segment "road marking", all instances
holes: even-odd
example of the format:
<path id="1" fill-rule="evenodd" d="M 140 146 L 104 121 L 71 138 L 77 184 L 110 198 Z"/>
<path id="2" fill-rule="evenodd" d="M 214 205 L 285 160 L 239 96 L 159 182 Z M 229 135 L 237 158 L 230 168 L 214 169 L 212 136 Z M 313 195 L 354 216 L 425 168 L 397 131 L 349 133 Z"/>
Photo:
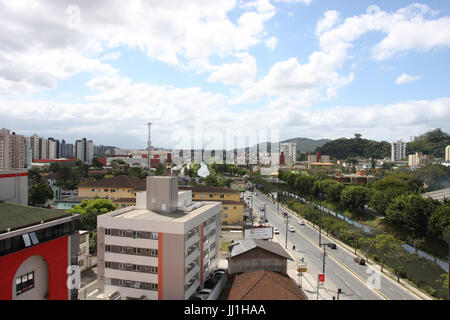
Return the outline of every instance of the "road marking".
<path id="1" fill-rule="evenodd" d="M 346 270 L 359 280 L 366 286 L 370 289 L 371 289 L 376 293 L 386 300 L 390 300 L 387 297 L 376 289 L 371 287 L 367 286 L 367 282 L 362 279 L 355 273 L 344 264 L 338 260 L 334 257 L 328 254 L 327 256 L 332 259 L 336 262 L 343 266 L 345 270 Z M 315 248 L 322 252 L 321 248 L 319 247 L 318 246 L 316 242 L 311 239 L 302 232 L 298 232 L 303 235 L 303 237 L 313 244 Z M 269 207 L 269 208 L 274 214 L 278 215 L 274 210 Z M 258 199 L 261 203 L 262 201 Z M 355 291 L 356 292 L 357 291 L 353 289 L 353 291 Z"/>

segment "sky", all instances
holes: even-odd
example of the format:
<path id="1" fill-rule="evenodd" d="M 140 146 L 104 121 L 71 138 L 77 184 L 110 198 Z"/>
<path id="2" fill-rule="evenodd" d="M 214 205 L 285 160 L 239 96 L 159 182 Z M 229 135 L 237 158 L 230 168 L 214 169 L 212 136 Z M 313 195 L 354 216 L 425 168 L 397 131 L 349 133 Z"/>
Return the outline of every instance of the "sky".
<path id="1" fill-rule="evenodd" d="M 74 0 L 66 1 L 0 0 L 0 126 L 26 136 L 36 134 L 72 142 L 83 137 L 93 140 L 96 145 L 112 145 L 122 148 L 145 148 L 147 141 L 147 122 L 152 122 L 152 146 L 175 148 L 201 137 L 206 141 L 238 140 L 243 136 L 253 137 L 255 132 L 270 132 L 271 141 L 302 137 L 314 139 L 352 137 L 357 132 L 367 139 L 391 141 L 405 140 L 437 128 L 450 132 L 450 5 L 449 1 L 319 0 L 194 0 L 149 1 L 139 0 Z"/>

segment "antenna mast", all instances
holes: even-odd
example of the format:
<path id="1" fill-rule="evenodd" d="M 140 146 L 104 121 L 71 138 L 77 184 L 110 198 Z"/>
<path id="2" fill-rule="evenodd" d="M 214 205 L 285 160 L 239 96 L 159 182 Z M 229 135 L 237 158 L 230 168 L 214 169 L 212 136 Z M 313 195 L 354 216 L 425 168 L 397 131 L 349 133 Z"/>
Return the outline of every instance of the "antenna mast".
<path id="1" fill-rule="evenodd" d="M 148 168 L 150 172 L 151 166 L 150 152 L 151 150 L 151 129 L 152 123 L 149 122 L 148 125 L 148 147 L 147 145 L 148 151 L 147 159 L 148 163 Z"/>

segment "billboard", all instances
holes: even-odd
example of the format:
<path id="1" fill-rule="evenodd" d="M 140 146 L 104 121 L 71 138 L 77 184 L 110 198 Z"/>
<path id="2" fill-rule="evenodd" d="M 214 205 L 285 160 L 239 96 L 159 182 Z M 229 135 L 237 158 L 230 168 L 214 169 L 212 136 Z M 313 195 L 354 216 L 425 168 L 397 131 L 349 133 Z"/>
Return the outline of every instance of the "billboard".
<path id="1" fill-rule="evenodd" d="M 272 239 L 273 237 L 273 228 L 271 227 L 261 227 L 263 228 L 259 228 L 245 229 L 244 234 L 244 239 Z"/>

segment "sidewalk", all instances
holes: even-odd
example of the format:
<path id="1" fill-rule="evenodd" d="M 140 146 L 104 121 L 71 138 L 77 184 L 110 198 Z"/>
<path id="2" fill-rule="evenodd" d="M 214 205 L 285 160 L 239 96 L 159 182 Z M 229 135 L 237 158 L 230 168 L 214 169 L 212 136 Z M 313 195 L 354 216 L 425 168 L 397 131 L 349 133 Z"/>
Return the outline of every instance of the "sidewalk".
<path id="1" fill-rule="evenodd" d="M 287 265 L 287 272 L 290 278 L 292 278 L 297 284 L 300 288 L 301 283 L 301 288 L 308 300 L 317 300 L 317 274 L 309 270 L 305 273 L 303 273 L 302 279 L 299 278 L 297 268 L 298 270 L 297 262 L 302 256 L 302 254 L 292 249 L 293 247 L 292 243 L 288 241 L 288 249 L 286 249 L 289 253 L 294 259 L 294 261 L 288 260 Z M 319 289 L 319 300 L 332 300 L 334 295 L 336 297 L 336 290 L 334 292 L 325 286 Z M 274 235 L 273 241 L 279 243 L 285 249 L 285 242 L 281 239 L 279 235 Z"/>
<path id="2" fill-rule="evenodd" d="M 397 285 L 401 285 L 405 290 L 409 291 L 414 294 L 419 298 L 423 300 L 435 300 L 427 295 L 417 288 L 400 278 L 400 282 L 397 282 L 397 277 L 385 268 L 382 274 L 386 276 L 386 278 L 393 282 Z M 355 249 L 346 244 L 330 235 L 323 235 L 330 239 L 342 248 L 343 248 L 349 252 L 354 256 Z M 280 210 L 281 208 L 285 211 L 293 215 L 304 220 L 306 224 L 312 227 L 316 230 L 318 230 L 317 226 L 313 226 L 313 224 L 307 220 L 300 216 L 295 212 L 281 204 L 280 205 Z M 381 272 L 381 266 L 372 260 L 368 258 L 367 262 L 370 266 L 377 270 Z M 260 193 L 270 201 L 273 201 L 265 195 L 266 194 Z M 366 256 L 358 251 L 357 250 L 357 255 Z"/>

